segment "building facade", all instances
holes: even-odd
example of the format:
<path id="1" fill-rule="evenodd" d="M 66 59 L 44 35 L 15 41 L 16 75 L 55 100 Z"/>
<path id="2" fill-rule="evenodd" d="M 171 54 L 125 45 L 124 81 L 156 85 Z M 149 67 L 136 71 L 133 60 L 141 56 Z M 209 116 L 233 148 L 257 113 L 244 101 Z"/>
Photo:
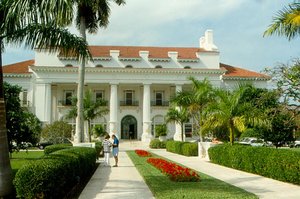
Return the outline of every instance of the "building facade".
<path id="1" fill-rule="evenodd" d="M 258 87 L 267 87 L 268 77 L 262 74 L 236 67 L 220 63 L 220 53 L 214 44 L 212 31 L 208 30 L 199 41 L 199 47 L 151 47 L 129 46 L 89 46 L 94 61 L 88 61 L 86 65 L 85 84 L 85 90 L 92 90 L 95 101 L 100 98 L 108 101 L 109 113 L 103 117 L 93 120 L 91 125 L 102 124 L 109 133 L 115 133 L 122 139 L 128 139 L 131 132 L 134 139 L 140 139 L 147 142 L 154 136 L 155 126 L 165 123 L 164 118 L 170 105 L 170 99 L 179 91 L 191 89 L 191 82 L 187 79 L 191 76 L 199 80 L 207 79 L 216 87 L 227 89 L 233 89 L 241 81 L 249 82 Z M 50 54 L 45 50 L 35 52 L 35 59 L 5 66 L 3 67 L 4 81 L 22 86 L 23 90 L 20 96 L 22 105 L 28 107 L 45 124 L 62 119 L 70 109 L 71 102 L 70 98 L 77 95 L 78 67 L 80 63 L 74 57 L 64 57 L 57 53 Z M 176 124 L 168 124 L 168 137 L 172 137 L 176 140 L 180 140 L 181 128 Z M 185 135 L 190 135 L 192 128 L 192 121 L 185 125 Z M 75 125 L 75 120 L 68 120 L 71 124 Z"/>

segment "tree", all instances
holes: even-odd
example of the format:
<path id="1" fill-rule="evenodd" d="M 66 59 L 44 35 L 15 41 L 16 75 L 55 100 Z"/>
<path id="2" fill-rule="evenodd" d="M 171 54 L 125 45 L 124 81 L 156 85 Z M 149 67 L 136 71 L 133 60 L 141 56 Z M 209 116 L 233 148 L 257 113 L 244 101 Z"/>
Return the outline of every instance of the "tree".
<path id="1" fill-rule="evenodd" d="M 280 146 L 285 143 L 290 141 L 294 141 L 293 132 L 293 131 L 296 127 L 295 119 L 290 111 L 289 111 L 284 108 L 282 109 L 278 109 L 274 114 L 271 121 L 272 127 L 270 130 L 264 131 L 264 139 L 272 142 L 276 147 Z"/>
<path id="2" fill-rule="evenodd" d="M 89 143 L 91 140 L 91 133 L 92 135 L 91 126 L 91 121 L 96 118 L 101 117 L 103 117 L 109 111 L 107 107 L 106 108 L 107 103 L 105 100 L 101 99 L 99 99 L 95 101 L 93 99 L 93 93 L 91 90 L 87 90 L 85 93 L 84 100 L 83 98 L 84 116 L 84 121 L 85 119 L 88 123 L 88 133 Z M 78 112 L 77 110 L 77 106 L 73 106 L 66 116 L 66 118 L 70 119 L 76 117 Z M 73 104 L 76 104 L 77 100 L 77 98 L 74 98 L 73 100 Z"/>
<path id="3" fill-rule="evenodd" d="M 90 57 L 86 41 L 68 32 L 66 29 L 61 27 L 65 25 L 62 21 L 68 19 L 67 15 L 61 7 L 65 5 L 72 9 L 72 4 L 70 7 L 69 2 L 61 1 L 54 3 L 51 1 L 34 1 L 12 0 L 2 0 L 0 3 L 0 79 L 0 116 L 1 120 L 0 125 L 0 143 L 1 147 L 0 156 L 1 161 L 0 166 L 0 197 L 7 195 L 12 191 L 12 174 L 8 152 L 8 145 L 6 123 L 6 119 L 3 86 L 2 53 L 5 48 L 3 42 L 18 44 L 24 44 L 30 48 L 45 49 L 47 48 L 50 51 L 60 51 L 65 54 L 71 54 L 79 58 L 86 58 Z"/>
<path id="4" fill-rule="evenodd" d="M 55 144 L 58 143 L 64 139 L 71 139 L 72 135 L 72 125 L 71 125 L 64 121 L 56 121 L 51 124 L 48 124 L 43 128 L 41 138 L 51 142 Z"/>
<path id="5" fill-rule="evenodd" d="M 272 76 L 272 82 L 273 80 L 276 84 L 278 92 L 282 95 L 284 103 L 289 104 L 294 104 L 294 105 L 299 107 L 300 99 L 300 59 L 294 59 L 291 64 L 280 64 L 276 67 L 271 69 L 265 69 L 265 72 Z"/>
<path id="6" fill-rule="evenodd" d="M 210 82 L 206 79 L 202 81 L 196 80 L 195 78 L 191 77 L 188 79 L 192 81 L 192 90 L 190 91 L 183 91 L 176 93 L 176 95 L 172 100 L 172 102 L 179 106 L 184 107 L 189 112 L 190 116 L 194 119 L 196 126 L 196 131 L 199 133 L 200 137 L 201 142 L 202 140 L 202 133 L 200 130 L 202 124 L 203 126 L 203 120 L 202 118 L 203 112 L 206 106 L 214 100 L 214 89 Z"/>
<path id="7" fill-rule="evenodd" d="M 41 123 L 37 117 L 33 114 L 27 111 L 28 110 L 21 107 L 19 95 L 21 91 L 21 87 L 15 85 L 11 85 L 5 82 L 4 83 L 4 89 L 6 108 L 7 118 L 7 122 L 6 124 L 8 137 L 9 149 L 10 153 L 15 149 L 17 150 L 24 147 L 22 143 L 29 142 L 34 145 L 38 142 L 40 136 L 41 130 Z"/>
<path id="8" fill-rule="evenodd" d="M 271 35 L 276 34 L 280 36 L 284 36 L 288 38 L 290 40 L 294 38 L 298 35 L 300 34 L 300 1 L 296 1 L 292 3 L 285 7 L 277 13 L 277 15 L 273 18 L 273 22 L 264 33 L 264 36 L 268 36 Z"/>
<path id="9" fill-rule="evenodd" d="M 188 121 L 189 119 L 189 114 L 187 110 L 187 109 L 180 107 L 181 108 L 175 107 L 177 108 L 173 107 L 169 109 L 166 115 L 166 121 L 167 123 L 172 122 L 178 123 L 181 127 L 181 141 L 184 141 L 183 135 L 184 131 L 183 126 L 184 128 L 184 123 Z"/>
<path id="10" fill-rule="evenodd" d="M 107 27 L 109 21 L 110 9 L 109 4 L 109 0 L 89 0 L 85 1 L 79 0 L 74 1 L 74 2 L 77 8 L 76 24 L 81 36 L 86 40 L 86 30 L 90 33 L 96 33 L 99 27 Z M 84 86 L 85 64 L 85 59 L 82 59 L 79 68 L 78 88 L 77 99 L 78 99 L 77 104 L 76 132 L 75 133 L 75 142 L 81 142 L 83 141 L 82 137 L 83 133 L 84 113 L 84 104 L 83 100 Z M 118 5 L 125 4 L 125 0 L 112 0 Z"/>

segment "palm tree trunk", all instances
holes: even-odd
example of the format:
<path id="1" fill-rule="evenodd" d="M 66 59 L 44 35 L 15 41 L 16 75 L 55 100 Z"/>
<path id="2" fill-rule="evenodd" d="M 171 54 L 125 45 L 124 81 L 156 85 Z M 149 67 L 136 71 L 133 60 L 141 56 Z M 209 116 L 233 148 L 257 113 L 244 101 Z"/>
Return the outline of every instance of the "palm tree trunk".
<path id="1" fill-rule="evenodd" d="M 84 141 L 84 115 L 83 110 L 84 112 L 83 103 L 84 84 L 85 72 L 85 58 L 82 58 L 81 63 L 79 67 L 78 76 L 78 81 L 77 100 L 78 98 L 77 105 L 77 111 L 76 126 L 76 130 L 75 143 L 80 143 Z M 81 17 L 80 26 L 80 33 L 82 37 L 85 41 L 86 39 L 86 27 L 85 18 L 83 17 Z"/>
<path id="2" fill-rule="evenodd" d="M 92 121 L 88 120 L 88 137 L 90 143 L 91 141 L 91 122 Z"/>
<path id="3" fill-rule="evenodd" d="M 0 199 L 4 196 L 8 195 L 11 193 L 13 188 L 12 183 L 12 173 L 9 156 L 8 141 L 7 137 L 6 120 L 5 104 L 4 97 L 3 81 L 2 60 L 2 49 L 1 51 L 2 44 L 2 40 L 0 37 Z"/>
<path id="4" fill-rule="evenodd" d="M 181 140 L 183 143 L 184 139 L 183 132 L 184 134 L 183 129 L 184 131 L 183 125 L 185 124 L 181 123 Z"/>
<path id="5" fill-rule="evenodd" d="M 232 146 L 234 142 L 234 138 L 233 127 L 230 127 L 229 131 L 230 133 L 230 142 Z"/>

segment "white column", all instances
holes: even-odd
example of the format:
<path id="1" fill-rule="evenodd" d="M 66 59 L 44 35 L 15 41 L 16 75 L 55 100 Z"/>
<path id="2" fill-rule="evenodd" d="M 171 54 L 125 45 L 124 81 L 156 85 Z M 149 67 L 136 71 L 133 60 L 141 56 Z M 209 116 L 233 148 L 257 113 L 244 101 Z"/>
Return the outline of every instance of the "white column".
<path id="1" fill-rule="evenodd" d="M 35 97 L 35 113 L 38 118 L 43 122 L 48 124 L 51 123 L 51 97 L 51 84 L 46 84 L 42 83 L 44 84 L 36 84 Z"/>
<path id="2" fill-rule="evenodd" d="M 117 118 L 118 112 L 118 85 L 116 84 L 111 84 L 110 99 L 110 114 L 109 129 L 109 133 L 112 134 L 116 134 L 120 139 L 120 132 L 117 132 L 117 122 L 118 116 Z"/>
<path id="3" fill-rule="evenodd" d="M 151 127 L 150 110 L 151 106 L 150 101 L 150 84 L 144 84 L 143 99 L 143 128 L 142 141 L 145 142 L 150 142 L 152 138 L 151 131 Z"/>
<path id="4" fill-rule="evenodd" d="M 181 141 L 181 132 L 182 134 L 181 129 L 181 125 L 179 123 L 175 122 L 175 133 L 173 139 L 177 141 Z M 182 90 L 182 85 L 176 85 L 176 93 L 179 92 L 183 91 Z M 175 108 L 178 110 L 180 110 L 180 108 L 178 107 Z M 185 139 L 185 134 L 184 136 L 184 141 Z"/>

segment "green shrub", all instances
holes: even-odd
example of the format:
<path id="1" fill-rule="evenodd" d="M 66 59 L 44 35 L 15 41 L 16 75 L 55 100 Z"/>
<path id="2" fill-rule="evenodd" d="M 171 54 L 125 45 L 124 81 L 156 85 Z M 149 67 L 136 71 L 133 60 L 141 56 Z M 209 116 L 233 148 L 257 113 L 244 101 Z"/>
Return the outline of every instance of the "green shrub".
<path id="1" fill-rule="evenodd" d="M 162 124 L 160 125 L 156 125 L 155 128 L 155 134 L 157 137 L 162 136 L 166 136 L 167 134 L 167 125 L 166 124 Z"/>
<path id="2" fill-rule="evenodd" d="M 225 166 L 249 172 L 264 176 L 278 180 L 292 183 L 296 184 L 300 184 L 300 172 L 299 174 L 300 166 L 300 152 L 284 149 L 280 149 L 260 147 L 255 147 L 239 145 L 230 146 L 230 145 L 225 144 L 223 145 L 218 145 L 209 149 L 208 151 L 211 162 Z"/>
<path id="3" fill-rule="evenodd" d="M 183 142 L 179 141 L 167 141 L 166 145 L 166 149 L 167 151 L 183 155 L 188 156 L 197 156 L 198 154 L 198 143 Z"/>
<path id="4" fill-rule="evenodd" d="M 101 155 L 101 152 L 103 148 L 102 143 L 103 142 L 97 141 L 99 142 L 95 142 L 95 146 L 97 157 L 97 158 L 102 157 L 104 157 L 104 154 Z"/>
<path id="5" fill-rule="evenodd" d="M 156 148 L 157 149 L 162 148 L 166 148 L 166 141 L 161 141 L 158 139 L 155 139 L 151 140 L 151 141 L 149 145 L 150 148 Z"/>
<path id="6" fill-rule="evenodd" d="M 185 142 L 182 146 L 182 154 L 186 156 L 198 156 L 198 143 L 193 143 Z"/>
<path id="7" fill-rule="evenodd" d="M 46 155 L 47 155 L 56 151 L 72 147 L 72 144 L 57 144 L 53 145 L 50 145 L 46 147 L 45 146 L 44 153 Z"/>
<path id="8" fill-rule="evenodd" d="M 96 153 L 95 149 L 91 148 L 81 147 L 71 147 L 71 148 L 60 150 L 49 154 L 44 156 L 43 158 L 25 165 L 19 169 L 15 176 L 14 183 L 18 197 L 23 198 L 63 198 L 72 188 L 76 184 L 83 179 L 93 171 L 95 167 L 96 157 Z"/>

